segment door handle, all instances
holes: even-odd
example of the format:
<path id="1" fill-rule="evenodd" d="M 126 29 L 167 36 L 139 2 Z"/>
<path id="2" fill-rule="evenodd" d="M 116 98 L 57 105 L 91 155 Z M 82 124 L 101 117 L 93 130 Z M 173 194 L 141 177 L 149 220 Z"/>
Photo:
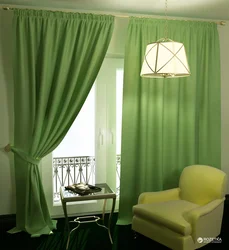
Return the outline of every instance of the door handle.
<path id="1" fill-rule="evenodd" d="M 103 129 L 100 129 L 99 138 L 99 143 L 102 147 L 104 143 L 104 136 L 102 130 Z"/>

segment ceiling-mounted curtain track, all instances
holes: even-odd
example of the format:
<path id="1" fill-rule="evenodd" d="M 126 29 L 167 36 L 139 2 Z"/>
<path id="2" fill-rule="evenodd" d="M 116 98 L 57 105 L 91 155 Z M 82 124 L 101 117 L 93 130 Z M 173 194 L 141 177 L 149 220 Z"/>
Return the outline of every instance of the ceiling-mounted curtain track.
<path id="1" fill-rule="evenodd" d="M 215 24 L 225 26 L 226 24 L 226 22 L 224 21 L 207 21 L 201 20 L 189 19 L 185 20 L 187 19 L 177 19 L 173 18 L 175 19 L 170 18 L 170 20 L 178 20 L 191 21 L 195 21 L 199 22 L 198 21 L 202 22 L 217 23 Z M 145 16 L 126 15 L 120 15 L 112 13 L 93 13 L 96 14 L 107 14 L 112 15 L 116 17 L 125 18 L 130 18 L 128 17 L 133 16 L 141 18 L 152 18 L 156 19 L 155 17 Z M 21 9 L 17 7 L 16 8 L 12 7 L 1 7 L 1 9 L 6 10 Z M 51 9 L 50 8 L 49 11 L 53 11 L 70 12 L 75 12 L 71 10 L 68 11 L 66 10 L 67 11 L 60 10 L 54 9 L 56 10 Z M 41 10 L 48 10 L 48 9 L 40 9 Z M 38 9 L 34 9 L 34 10 L 38 10 Z M 79 12 L 78 10 L 77 12 Z M 91 11 L 90 13 L 92 13 Z"/>

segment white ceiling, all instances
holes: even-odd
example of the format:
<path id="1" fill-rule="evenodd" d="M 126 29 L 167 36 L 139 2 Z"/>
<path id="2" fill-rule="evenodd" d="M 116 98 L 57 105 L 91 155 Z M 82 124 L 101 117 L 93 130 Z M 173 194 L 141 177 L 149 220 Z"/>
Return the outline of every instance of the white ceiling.
<path id="1" fill-rule="evenodd" d="M 62 9 L 76 11 L 76 10 L 81 11 L 83 10 L 88 11 L 93 11 L 101 12 L 134 14 L 151 15 L 164 15 L 165 7 L 165 0 L 0 0 L 0 4 L 5 6 L 18 5 L 22 7 L 28 7 L 52 9 Z M 167 12 L 168 16 L 181 17 L 193 18 L 208 19 L 225 20 L 229 20 L 229 0 L 168 0 L 168 10 Z"/>

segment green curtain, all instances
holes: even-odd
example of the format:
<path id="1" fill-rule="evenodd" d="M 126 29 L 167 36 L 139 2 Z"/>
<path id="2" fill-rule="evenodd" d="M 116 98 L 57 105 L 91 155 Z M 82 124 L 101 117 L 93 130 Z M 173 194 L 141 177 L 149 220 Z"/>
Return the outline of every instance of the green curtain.
<path id="1" fill-rule="evenodd" d="M 13 41 L 14 49 L 14 86 L 15 120 L 14 144 L 11 148 L 15 155 L 16 201 L 16 227 L 9 232 L 25 231 L 34 236 L 50 233 L 55 226 L 50 217 L 39 172 L 39 163 L 40 159 L 55 149 L 64 137 L 80 110 L 94 82 L 107 50 L 113 30 L 114 16 L 73 13 L 68 13 L 45 11 L 23 10 L 14 10 L 14 21 L 13 27 L 14 37 Z"/>
<path id="2" fill-rule="evenodd" d="M 193 164 L 205 164 L 220 168 L 221 146 L 220 76 L 219 38 L 216 24 L 212 23 L 187 21 L 169 21 L 169 39 L 184 43 L 186 50 L 191 73 L 191 76 L 186 78 L 156 79 L 141 78 L 140 73 L 145 51 L 146 45 L 164 37 L 164 30 L 165 20 L 131 18 L 129 23 L 125 54 L 124 75 L 122 142 L 121 178 L 120 193 L 119 224 L 127 224 L 132 222 L 132 206 L 136 204 L 139 194 L 145 191 L 157 191 L 177 187 L 180 174 L 184 167 Z"/>

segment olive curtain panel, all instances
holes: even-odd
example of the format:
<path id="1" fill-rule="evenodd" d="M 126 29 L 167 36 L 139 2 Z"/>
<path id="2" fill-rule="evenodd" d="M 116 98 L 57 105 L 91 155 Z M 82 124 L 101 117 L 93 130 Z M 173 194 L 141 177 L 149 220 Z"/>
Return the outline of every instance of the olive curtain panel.
<path id="1" fill-rule="evenodd" d="M 16 203 L 16 227 L 9 232 L 25 231 L 34 236 L 49 234 L 56 224 L 51 220 L 47 205 L 39 171 L 39 160 L 55 149 L 64 137 L 80 110 L 94 82 L 107 50 L 113 30 L 114 16 L 73 13 L 27 10 L 14 10 L 13 31 L 14 37 L 13 41 L 14 49 L 14 92 L 15 124 L 14 143 L 11 147 L 15 157 Z"/>
<path id="2" fill-rule="evenodd" d="M 172 20 L 168 22 L 168 37 L 173 40 L 184 43 L 186 50 L 191 73 L 190 77 L 185 78 L 155 79 L 141 78 L 140 73 L 145 51 L 146 45 L 164 37 L 165 20 L 132 18 L 129 23 L 125 54 L 124 74 L 122 137 L 122 148 L 120 198 L 119 218 L 118 223 L 123 224 L 131 223 L 132 215 L 132 206 L 136 204 L 139 194 L 145 191 L 157 191 L 177 187 L 180 174 L 184 167 L 193 164 L 205 164 L 220 168 L 221 140 L 220 83 L 220 68 L 219 41 L 217 27 L 214 23 Z"/>

